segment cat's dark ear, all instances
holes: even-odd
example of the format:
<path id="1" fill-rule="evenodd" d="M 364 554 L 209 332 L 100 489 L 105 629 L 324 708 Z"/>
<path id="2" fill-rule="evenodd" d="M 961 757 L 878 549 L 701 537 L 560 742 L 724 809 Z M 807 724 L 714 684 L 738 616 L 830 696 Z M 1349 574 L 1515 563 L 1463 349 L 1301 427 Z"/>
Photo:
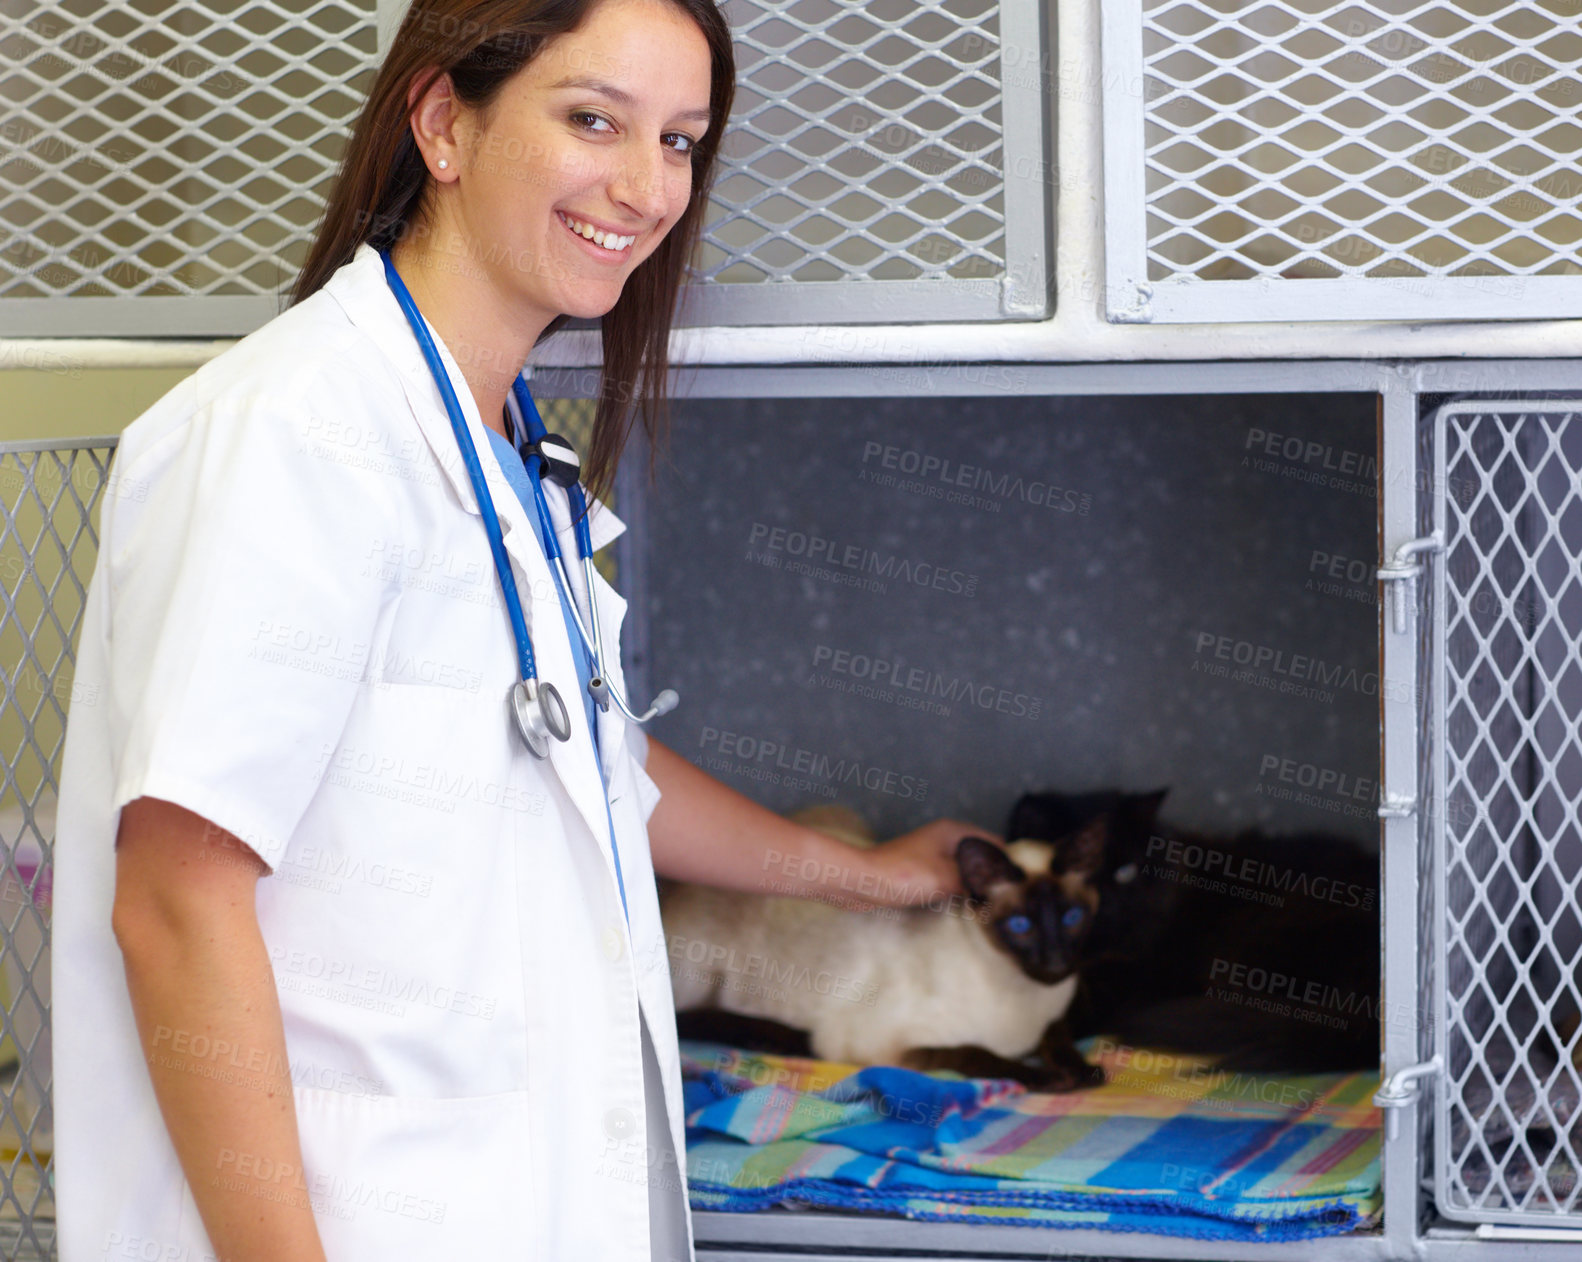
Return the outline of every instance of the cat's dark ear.
<path id="1" fill-rule="evenodd" d="M 1047 793 L 1029 794 L 1022 795 L 1013 808 L 1004 834 L 1008 840 L 1025 839 L 1052 840 L 1061 834 L 1056 820 L 1061 813 L 1061 805 L 1055 795 Z"/>
<path id="2" fill-rule="evenodd" d="M 1154 824 L 1163 801 L 1170 791 L 1169 785 L 1144 794 L 1128 795 L 1124 808 L 1129 820 L 1134 827 L 1147 828 Z"/>
<path id="3" fill-rule="evenodd" d="M 1096 817 L 1060 843 L 1058 852 L 1060 865 L 1068 872 L 1077 874 L 1091 881 L 1102 870 L 1111 832 L 1111 817 L 1106 813 Z"/>
<path id="4" fill-rule="evenodd" d="M 1000 846 L 975 836 L 968 836 L 961 839 L 956 849 L 955 856 L 963 886 L 969 897 L 980 902 L 989 902 L 998 887 L 1026 882 L 1026 874 Z"/>

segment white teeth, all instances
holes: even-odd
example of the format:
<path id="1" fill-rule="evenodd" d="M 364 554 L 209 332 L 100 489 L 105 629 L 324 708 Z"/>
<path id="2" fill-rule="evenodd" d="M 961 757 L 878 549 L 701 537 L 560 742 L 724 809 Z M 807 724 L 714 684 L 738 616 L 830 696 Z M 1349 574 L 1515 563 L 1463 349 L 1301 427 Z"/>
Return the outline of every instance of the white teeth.
<path id="1" fill-rule="evenodd" d="M 620 236 L 597 229 L 563 214 L 562 219 L 573 232 L 612 252 L 619 252 L 625 249 L 635 241 L 635 235 Z"/>

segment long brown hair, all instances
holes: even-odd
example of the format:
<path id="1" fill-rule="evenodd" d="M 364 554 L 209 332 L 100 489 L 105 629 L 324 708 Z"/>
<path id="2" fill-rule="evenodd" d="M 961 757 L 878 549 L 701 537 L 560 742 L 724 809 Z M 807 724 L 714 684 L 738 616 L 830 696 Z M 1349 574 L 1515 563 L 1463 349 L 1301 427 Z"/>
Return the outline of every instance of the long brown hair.
<path id="1" fill-rule="evenodd" d="M 397 241 L 419 218 L 429 174 L 409 128 L 408 87 L 421 76 L 422 89 L 447 72 L 460 102 L 485 112 L 503 87 L 555 37 L 577 29 L 599 0 L 413 0 L 382 64 L 347 147 L 342 167 L 290 300 L 295 304 L 314 294 L 365 243 L 383 249 Z M 666 0 L 698 24 L 711 56 L 710 125 L 692 149 L 692 190 L 688 207 L 658 247 L 629 277 L 615 306 L 601 318 L 603 357 L 592 444 L 585 461 L 587 485 L 596 496 L 607 492 L 635 418 L 653 441 L 664 432 L 668 403 L 668 340 L 682 275 L 695 249 L 734 92 L 734 59 L 729 27 L 713 0 Z M 566 323 L 564 315 L 548 324 L 546 337 Z"/>

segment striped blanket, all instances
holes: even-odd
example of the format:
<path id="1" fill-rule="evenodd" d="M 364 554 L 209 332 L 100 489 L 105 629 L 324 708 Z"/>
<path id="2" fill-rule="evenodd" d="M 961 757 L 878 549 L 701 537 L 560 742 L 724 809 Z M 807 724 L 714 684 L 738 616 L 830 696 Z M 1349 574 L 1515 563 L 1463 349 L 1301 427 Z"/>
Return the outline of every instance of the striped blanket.
<path id="1" fill-rule="evenodd" d="M 717 1044 L 684 1040 L 681 1046 L 687 1117 L 687 1165 L 694 1210 L 755 1211 L 782 1204 L 892 1213 L 913 1219 L 1005 1223 L 1039 1227 L 1081 1227 L 1227 1240 L 1294 1240 L 1344 1233 L 1374 1224 L 1380 1208 L 1379 1117 L 1370 1099 L 1378 1084 L 1376 1075 L 1252 1076 L 1214 1069 L 1211 1062 L 1092 1041 L 1083 1050 L 1106 1068 L 1110 1079 L 1103 1088 L 1061 1095 L 1033 1094 L 1013 1082 L 750 1053 Z"/>

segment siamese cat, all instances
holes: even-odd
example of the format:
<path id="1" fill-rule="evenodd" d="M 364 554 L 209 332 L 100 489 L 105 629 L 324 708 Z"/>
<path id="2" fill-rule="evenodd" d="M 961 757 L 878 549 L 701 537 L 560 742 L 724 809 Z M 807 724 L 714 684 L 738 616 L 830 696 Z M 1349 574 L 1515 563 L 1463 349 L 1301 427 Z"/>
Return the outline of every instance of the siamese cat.
<path id="1" fill-rule="evenodd" d="M 1273 837 L 1253 829 L 1230 837 L 1190 833 L 1160 823 L 1156 815 L 1168 790 L 1147 793 L 1032 794 L 1019 801 L 1008 824 L 1011 836 L 1055 838 L 1103 823 L 1104 855 L 1082 875 L 1095 909 L 1077 961 L 1083 984 L 1069 1021 L 1074 1035 L 1103 1034 L 1130 1044 L 1215 1056 L 1218 1068 L 1291 1073 L 1377 1068 L 1380 1051 L 1380 929 L 1378 857 L 1347 839 L 1312 833 Z"/>
<path id="2" fill-rule="evenodd" d="M 1108 820 L 1097 818 L 1067 837 L 1013 842 L 1004 848 L 977 837 L 963 837 L 954 852 L 967 898 L 962 908 L 844 909 L 810 898 L 755 894 L 661 881 L 661 907 L 681 1037 L 701 1038 L 842 1062 L 953 1070 L 967 1076 L 1009 1078 L 1037 1091 L 1066 1091 L 1103 1082 L 1102 1070 L 1083 1061 L 1063 1021 L 1079 984 L 1076 971 L 1097 906 L 1091 882 L 1103 861 Z M 870 838 L 822 809 L 803 820 L 851 844 L 867 844 Z"/>

